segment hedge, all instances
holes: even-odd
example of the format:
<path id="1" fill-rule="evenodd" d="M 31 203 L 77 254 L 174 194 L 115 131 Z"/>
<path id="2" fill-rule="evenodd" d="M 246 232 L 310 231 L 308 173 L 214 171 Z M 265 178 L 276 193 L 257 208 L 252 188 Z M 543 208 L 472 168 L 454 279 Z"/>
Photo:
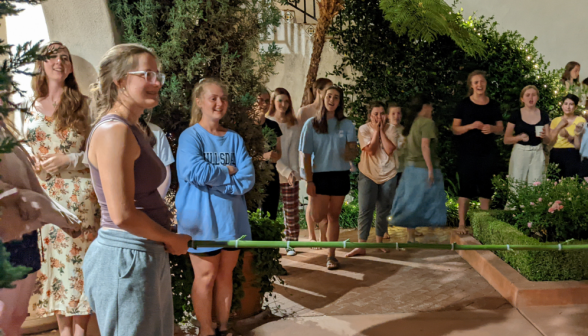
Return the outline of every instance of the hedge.
<path id="1" fill-rule="evenodd" d="M 588 251 L 564 251 L 560 252 L 540 251 L 496 251 L 494 253 L 529 280 L 534 281 L 588 280 Z M 551 242 L 543 243 L 524 234 L 511 225 L 499 219 L 501 210 L 489 211 L 470 211 L 469 216 L 474 237 L 483 244 L 492 244 L 501 245 L 510 244 L 531 245 L 558 244 L 558 242 Z M 588 240 L 579 241 L 572 240 L 565 244 L 588 244 Z"/>

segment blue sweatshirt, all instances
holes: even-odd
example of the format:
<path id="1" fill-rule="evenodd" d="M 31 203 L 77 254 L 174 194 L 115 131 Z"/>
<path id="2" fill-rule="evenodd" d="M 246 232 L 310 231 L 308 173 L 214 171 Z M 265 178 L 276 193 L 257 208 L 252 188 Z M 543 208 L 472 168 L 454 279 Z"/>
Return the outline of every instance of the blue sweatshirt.
<path id="1" fill-rule="evenodd" d="M 178 233 L 190 235 L 193 240 L 210 240 L 221 241 L 234 240 L 244 235 L 251 241 L 251 230 L 249 225 L 247 208 L 244 194 L 251 190 L 255 182 L 255 173 L 251 158 L 245 148 L 243 139 L 236 133 L 230 130 L 223 136 L 214 136 L 197 124 L 183 131 L 180 137 L 177 154 L 177 171 L 179 183 L 179 188 L 176 198 L 176 203 L 178 226 Z M 197 249 L 189 248 L 189 253 L 203 253 L 218 250 L 219 248 L 202 247 Z M 237 167 L 238 171 L 235 175 L 230 176 L 227 164 Z"/>

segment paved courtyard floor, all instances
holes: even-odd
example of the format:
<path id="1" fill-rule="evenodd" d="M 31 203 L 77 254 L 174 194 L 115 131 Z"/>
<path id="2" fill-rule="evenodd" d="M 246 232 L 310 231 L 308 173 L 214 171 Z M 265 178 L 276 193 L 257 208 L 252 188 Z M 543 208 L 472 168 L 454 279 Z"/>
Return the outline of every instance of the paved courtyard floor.
<path id="1" fill-rule="evenodd" d="M 274 316 L 262 322 L 237 328 L 244 334 L 265 336 L 298 335 L 308 336 L 353 335 L 378 336 L 382 335 L 427 336 L 497 335 L 502 336 L 565 336 L 588 335 L 588 306 L 536 307 L 519 310 L 513 307 L 454 251 L 415 250 L 392 250 L 387 253 L 377 250 L 368 250 L 367 255 L 351 258 L 343 257 L 350 249 L 336 251 L 342 268 L 335 271 L 326 271 L 326 250 L 299 249 L 295 257 L 286 257 L 284 249 L 282 263 L 288 272 L 283 278 L 285 284 L 276 284 L 275 298 L 270 298 L 269 308 Z M 416 238 L 419 243 L 449 243 L 451 228 L 432 229 L 418 229 L 424 235 Z M 390 242 L 406 242 L 406 230 L 400 228 L 389 228 Z M 342 230 L 340 240 L 349 239 L 357 242 L 357 230 Z M 88 336 L 99 336 L 94 322 Z M 57 331 L 37 335 L 57 336 Z M 300 240 L 308 239 L 305 229 Z M 375 241 L 373 229 L 368 240 Z M 180 335 L 196 335 L 193 330 Z"/>

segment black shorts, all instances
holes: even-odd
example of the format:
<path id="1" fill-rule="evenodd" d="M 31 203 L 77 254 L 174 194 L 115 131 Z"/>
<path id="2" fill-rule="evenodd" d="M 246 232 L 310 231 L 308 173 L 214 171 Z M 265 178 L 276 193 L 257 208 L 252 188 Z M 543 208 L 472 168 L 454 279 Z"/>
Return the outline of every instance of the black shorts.
<path id="1" fill-rule="evenodd" d="M 13 267 L 19 266 L 31 267 L 29 274 L 37 272 L 41 267 L 41 259 L 38 244 L 38 231 L 35 230 L 34 232 L 23 235 L 22 240 L 18 241 L 3 243 L 6 250 L 10 255 L 9 259 L 10 263 Z"/>
<path id="2" fill-rule="evenodd" d="M 573 177 L 579 174 L 581 163 L 581 157 L 578 150 L 574 148 L 553 148 L 550 152 L 550 163 L 554 163 L 558 164 L 560 170 L 559 177 Z"/>
<path id="3" fill-rule="evenodd" d="M 222 250 L 229 251 L 236 251 L 240 249 L 234 248 L 222 248 L 213 251 L 200 253 L 191 253 L 191 254 L 202 257 L 210 257 L 215 256 L 221 253 Z"/>
<path id="4" fill-rule="evenodd" d="M 335 196 L 345 196 L 349 193 L 350 189 L 350 171 L 331 171 L 329 172 L 319 172 L 313 174 L 313 181 L 315 185 L 316 190 L 316 194 L 322 195 Z"/>
<path id="5" fill-rule="evenodd" d="M 580 165 L 579 172 L 578 174 L 580 178 L 583 178 L 588 177 L 588 158 L 583 158 Z"/>
<path id="6" fill-rule="evenodd" d="M 495 155 L 489 155 L 487 156 L 473 157 L 467 156 L 459 158 L 458 166 L 459 184 L 459 191 L 458 196 L 469 199 L 473 199 L 477 197 L 491 199 L 493 192 L 492 179 L 495 172 Z"/>

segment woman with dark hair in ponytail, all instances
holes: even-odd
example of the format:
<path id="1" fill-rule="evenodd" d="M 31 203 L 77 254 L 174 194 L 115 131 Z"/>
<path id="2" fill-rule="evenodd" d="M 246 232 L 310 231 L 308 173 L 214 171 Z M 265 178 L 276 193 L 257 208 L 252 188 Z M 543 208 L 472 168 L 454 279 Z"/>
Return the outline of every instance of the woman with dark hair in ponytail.
<path id="1" fill-rule="evenodd" d="M 332 81 L 326 78 L 319 78 L 314 82 L 312 89 L 307 90 L 305 97 L 307 99 L 303 101 L 303 105 L 299 110 L 296 117 L 299 125 L 303 126 L 308 119 L 317 115 L 320 110 L 326 89 L 332 86 Z M 310 241 L 317 241 L 315 230 L 316 223 L 312 219 L 309 213 L 309 208 L 307 205 L 306 210 L 306 218 Z M 300 151 L 300 176 L 302 180 L 300 182 L 300 190 L 306 191 L 306 178 L 304 172 L 303 159 L 304 161 L 304 154 Z M 320 227 L 320 241 L 326 241 L 326 227 Z M 308 195 L 309 204 L 312 196 Z"/>
<path id="2" fill-rule="evenodd" d="M 391 224 L 395 226 L 406 227 L 408 231 L 408 242 L 415 242 L 415 227 L 433 227 L 444 226 L 447 220 L 446 197 L 443 179 L 436 150 L 438 142 L 438 130 L 432 118 L 433 106 L 429 98 L 422 96 L 417 96 L 411 102 L 407 109 L 405 128 L 402 133 L 406 138 L 405 158 L 406 165 L 394 199 L 391 214 Z"/>

